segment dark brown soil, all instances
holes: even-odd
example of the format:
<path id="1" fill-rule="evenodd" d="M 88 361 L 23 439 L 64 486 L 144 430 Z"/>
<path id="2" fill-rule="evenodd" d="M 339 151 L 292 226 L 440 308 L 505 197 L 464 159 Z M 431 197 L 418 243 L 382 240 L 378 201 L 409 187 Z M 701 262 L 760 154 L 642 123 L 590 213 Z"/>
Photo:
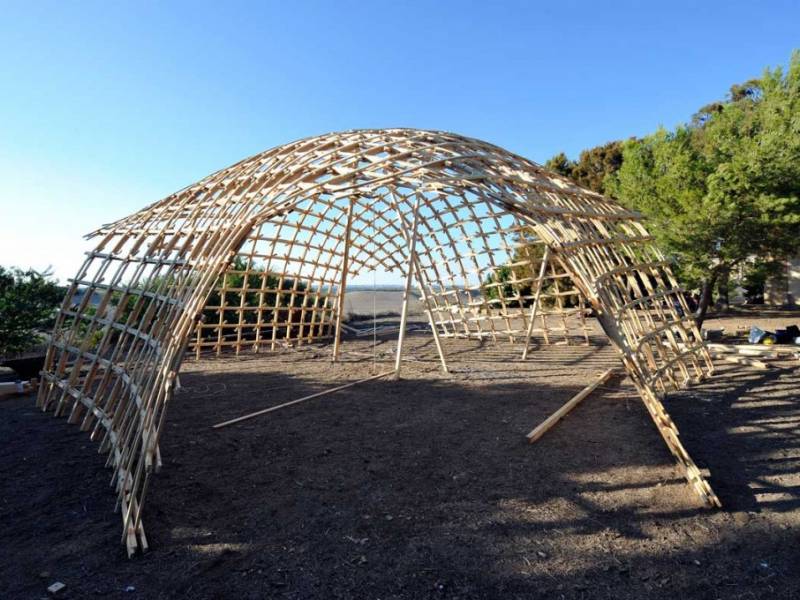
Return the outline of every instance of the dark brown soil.
<path id="1" fill-rule="evenodd" d="M 78 428 L 36 410 L 31 397 L 0 400 L 0 598 L 41 598 L 53 581 L 66 583 L 62 597 L 161 598 L 794 598 L 800 596 L 800 459 L 797 361 L 766 372 L 721 365 L 718 376 L 667 401 L 686 446 L 700 466 L 711 469 L 711 482 L 726 507 L 716 512 L 699 507 L 631 386 L 620 377 L 599 389 L 539 442 L 528 446 L 524 434 L 616 360 L 609 345 L 540 347 L 527 364 L 518 362 L 518 345 L 447 341 L 453 374 L 439 374 L 431 339 L 414 335 L 401 381 L 379 380 L 272 413 L 234 427 L 211 431 L 211 424 L 372 373 L 371 341 L 347 341 L 345 363 L 331 367 L 328 348 L 309 347 L 282 354 L 209 359 L 184 364 L 182 391 L 174 399 L 162 441 L 163 471 L 152 479 L 144 520 L 151 551 L 130 560 L 126 557 L 105 458 Z M 393 340 L 380 343 L 378 370 L 388 368 Z"/>

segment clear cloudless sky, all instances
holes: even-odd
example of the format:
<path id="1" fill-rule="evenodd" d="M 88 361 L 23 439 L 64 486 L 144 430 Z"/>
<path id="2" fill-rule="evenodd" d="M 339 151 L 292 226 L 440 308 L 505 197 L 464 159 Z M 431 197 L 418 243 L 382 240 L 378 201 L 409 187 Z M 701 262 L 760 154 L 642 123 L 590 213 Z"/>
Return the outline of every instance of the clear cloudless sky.
<path id="1" fill-rule="evenodd" d="M 484 139 L 540 162 L 562 150 L 574 158 L 584 148 L 687 121 L 698 107 L 724 96 L 730 85 L 760 74 L 766 66 L 786 65 L 792 50 L 800 47 L 800 5 L 798 1 L 613 2 L 369 1 L 191 2 L 0 1 L 0 265 L 51 267 L 62 280 L 75 274 L 87 245 L 82 236 L 101 224 L 117 219 L 244 157 L 298 138 L 342 129 L 402 126 L 448 130 Z"/>

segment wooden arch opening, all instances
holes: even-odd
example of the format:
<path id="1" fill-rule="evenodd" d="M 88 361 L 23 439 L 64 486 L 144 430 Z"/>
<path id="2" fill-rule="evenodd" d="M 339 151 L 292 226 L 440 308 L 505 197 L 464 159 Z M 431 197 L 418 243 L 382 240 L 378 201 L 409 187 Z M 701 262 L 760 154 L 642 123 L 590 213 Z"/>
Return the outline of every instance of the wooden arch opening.
<path id="1" fill-rule="evenodd" d="M 190 339 L 190 349 L 199 357 L 204 350 L 242 352 L 276 348 L 289 343 L 301 344 L 335 339 L 344 313 L 340 306 L 348 280 L 375 269 L 398 273 L 404 280 L 411 274 L 410 282 L 421 296 L 432 330 L 437 337 L 506 338 L 514 343 L 537 332 L 549 343 L 550 334 L 568 335 L 577 328 L 589 343 L 585 320 L 587 302 L 562 265 L 553 256 L 528 222 L 481 195 L 444 186 L 435 192 L 387 185 L 370 193 L 337 198 L 324 196 L 303 201 L 293 209 L 256 227 L 248 236 L 205 303 L 201 319 Z M 538 326 L 528 327 L 529 315 L 534 312 Z"/>
<path id="2" fill-rule="evenodd" d="M 301 140 L 246 159 L 92 234 L 98 242 L 73 281 L 61 307 L 47 355 L 37 405 L 80 425 L 107 452 L 123 520 L 123 539 L 130 553 L 147 546 L 142 517 L 147 488 L 160 463 L 158 444 L 180 365 L 186 353 L 274 350 L 282 344 L 331 340 L 333 359 L 337 359 L 348 276 L 378 268 L 403 273 L 406 295 L 413 285 L 420 293 L 444 369 L 447 355 L 441 341 L 449 337 L 498 338 L 520 341 L 521 359 L 527 354 L 529 340 L 538 328 L 546 336 L 548 311 L 558 317 L 583 319 L 589 307 L 612 342 L 668 447 L 705 504 L 716 507 L 720 503 L 678 439 L 678 432 L 661 402 L 662 396 L 712 372 L 712 363 L 670 268 L 635 214 L 524 159 L 485 142 L 444 132 L 391 129 L 351 131 Z M 399 373 L 404 324 L 401 319 L 395 373 Z"/>

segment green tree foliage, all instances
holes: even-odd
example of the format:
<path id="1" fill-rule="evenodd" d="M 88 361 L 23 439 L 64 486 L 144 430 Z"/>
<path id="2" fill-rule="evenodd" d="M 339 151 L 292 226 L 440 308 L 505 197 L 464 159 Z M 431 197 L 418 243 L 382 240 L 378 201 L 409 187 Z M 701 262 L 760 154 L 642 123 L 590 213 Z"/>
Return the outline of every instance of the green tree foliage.
<path id="1" fill-rule="evenodd" d="M 519 297 L 524 298 L 521 303 L 524 308 L 532 303 L 531 295 L 533 295 L 544 255 L 545 246 L 540 243 L 525 243 L 518 245 L 508 263 L 496 268 L 486 276 L 484 297 L 488 300 L 503 300 L 508 307 L 520 307 Z M 556 291 L 556 286 L 553 279 L 546 279 L 542 288 L 543 297 L 542 306 L 549 307 L 555 305 L 556 300 L 548 294 Z M 570 278 L 560 278 L 558 285 L 558 292 L 567 292 L 574 291 L 574 284 Z M 565 308 L 576 306 L 575 296 L 564 296 L 562 301 Z"/>
<path id="2" fill-rule="evenodd" d="M 605 144 L 581 152 L 578 160 L 573 169 L 572 178 L 580 185 L 599 193 L 606 192 L 604 182 L 606 177 L 617 172 L 622 164 L 622 141 L 612 141 Z"/>
<path id="3" fill-rule="evenodd" d="M 660 245 L 673 256 L 684 284 L 703 288 L 697 318 L 702 322 L 715 284 L 725 280 L 733 268 L 749 258 L 768 262 L 794 254 L 800 247 L 800 55 L 795 52 L 787 70 L 767 70 L 761 78 L 733 87 L 727 99 L 702 108 L 690 124 L 677 127 L 673 132 L 662 129 L 643 139 L 627 141 L 624 145 L 622 165 L 617 172 L 606 180 L 608 191 L 627 207 L 642 212 L 648 219 L 648 226 Z"/>
<path id="4" fill-rule="evenodd" d="M 549 170 L 557 173 L 568 178 L 572 178 L 572 172 L 576 163 L 568 158 L 564 152 L 560 152 L 549 159 L 545 162 L 544 167 Z"/>
<path id="5" fill-rule="evenodd" d="M 229 270 L 220 279 L 206 302 L 206 306 L 220 306 L 221 298 L 220 287 L 242 291 L 229 291 L 225 293 L 226 313 L 234 314 L 232 309 L 240 307 L 256 307 L 263 306 L 265 310 L 262 314 L 262 322 L 266 324 L 265 329 L 271 329 L 275 306 L 279 312 L 278 321 L 295 323 L 300 317 L 300 311 L 295 309 L 302 308 L 307 301 L 310 305 L 311 297 L 306 295 L 307 284 L 300 279 L 282 278 L 269 272 L 265 277 L 263 268 L 252 266 L 246 276 L 239 271 L 247 271 L 247 263 L 240 257 L 236 257 Z M 207 324 L 219 321 L 219 310 L 207 307 L 202 313 Z M 243 311 L 243 323 L 254 324 L 259 320 L 257 310 Z M 262 280 L 266 277 L 263 286 L 264 290 L 262 303 L 261 298 Z M 206 335 L 215 335 L 211 330 L 206 330 Z M 300 333 L 307 334 L 308 330 Z"/>
<path id="6" fill-rule="evenodd" d="M 623 159 L 622 151 L 623 143 L 619 141 L 613 141 L 587 150 L 582 151 L 577 161 L 572 161 L 562 152 L 554 156 L 545 163 L 545 168 L 558 173 L 571 179 L 580 185 L 599 193 L 606 193 L 604 182 L 606 177 L 615 173 L 619 170 Z"/>
<path id="7" fill-rule="evenodd" d="M 37 330 L 52 328 L 55 311 L 64 297 L 65 290 L 54 281 L 48 272 L 41 273 L 30 269 L 26 271 L 15 268 L 0 267 L 0 355 L 9 356 L 30 350 L 39 340 Z"/>
<path id="8" fill-rule="evenodd" d="M 511 267 L 507 265 L 503 265 L 493 270 L 487 277 L 486 281 L 485 296 L 488 300 L 503 300 L 507 306 L 518 306 L 520 302 L 516 300 L 517 292 L 522 295 L 530 294 L 530 286 L 522 286 L 514 281 L 514 273 Z"/>
<path id="9" fill-rule="evenodd" d="M 299 309 L 308 301 L 303 293 L 307 288 L 306 282 L 285 277 L 282 282 L 278 276 L 266 273 L 262 268 L 252 266 L 246 276 L 240 271 L 247 271 L 247 265 L 243 258 L 237 256 L 227 271 L 217 280 L 213 289 L 206 301 L 206 307 L 202 312 L 203 319 L 209 324 L 218 323 L 220 316 L 219 307 L 222 300 L 220 289 L 226 288 L 223 315 L 224 322 L 239 322 L 238 308 L 257 308 L 263 305 L 262 320 L 265 330 L 271 328 L 275 306 L 285 313 L 279 315 L 279 322 L 299 320 Z M 167 275 L 145 279 L 133 286 L 129 295 L 119 291 L 113 292 L 110 313 L 118 310 L 119 305 L 123 304 L 121 311 L 116 317 L 117 321 L 135 329 L 146 329 L 167 300 L 166 296 L 171 287 L 177 283 L 173 276 Z M 86 318 L 79 321 L 75 339 L 89 350 L 95 349 L 104 335 L 104 329 L 90 329 L 90 320 L 96 313 L 96 307 L 88 307 L 83 311 Z M 258 322 L 258 310 L 243 310 L 243 323 L 251 325 Z M 218 335 L 214 329 L 204 329 L 204 335 L 208 338 Z M 263 303 L 261 299 L 262 280 L 265 276 Z M 75 324 L 72 320 L 66 320 L 67 329 Z M 111 331 L 112 339 L 120 336 L 119 332 Z"/>
<path id="10" fill-rule="evenodd" d="M 219 323 L 222 298 L 221 289 L 226 288 L 222 319 L 227 323 L 239 322 L 238 308 L 245 309 L 263 307 L 261 318 L 265 330 L 271 330 L 275 307 L 281 312 L 278 319 L 280 323 L 300 321 L 300 310 L 306 302 L 311 304 L 312 298 L 305 295 L 307 285 L 304 281 L 280 277 L 271 273 L 265 274 L 263 267 L 251 266 L 247 275 L 241 271 L 248 271 L 246 261 L 237 255 L 228 269 L 216 282 L 205 303 L 206 307 L 202 312 L 202 317 L 207 324 Z M 146 325 L 142 322 L 147 314 L 155 315 L 165 300 L 162 296 L 176 282 L 170 276 L 158 276 L 135 286 L 133 294 L 127 296 L 123 310 L 118 320 L 134 328 L 140 328 Z M 242 315 L 243 324 L 252 325 L 258 323 L 258 310 L 243 310 Z M 140 291 L 150 292 L 152 296 L 134 312 L 139 302 Z M 202 331 L 206 338 L 216 337 L 217 333 L 213 328 L 206 328 Z M 121 292 L 115 292 L 113 304 L 118 305 L 122 299 Z M 307 334 L 310 328 L 307 324 L 302 333 Z M 263 278 L 263 299 L 262 303 L 262 282 Z M 285 335 L 285 329 L 279 335 Z"/>

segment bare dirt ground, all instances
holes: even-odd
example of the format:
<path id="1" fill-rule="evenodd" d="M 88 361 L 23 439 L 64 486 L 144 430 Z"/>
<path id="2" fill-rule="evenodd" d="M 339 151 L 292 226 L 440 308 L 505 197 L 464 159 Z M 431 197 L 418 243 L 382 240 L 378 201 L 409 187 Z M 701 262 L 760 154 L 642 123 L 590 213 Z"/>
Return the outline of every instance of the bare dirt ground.
<path id="1" fill-rule="evenodd" d="M 698 464 L 711 470 L 711 481 L 725 509 L 704 510 L 686 484 L 630 384 L 620 377 L 602 387 L 536 444 L 526 444 L 525 434 L 617 359 L 597 331 L 592 345 L 538 347 L 527 364 L 518 362 L 519 344 L 446 341 L 453 373 L 440 375 L 431 337 L 413 334 L 401 381 L 380 380 L 281 410 L 227 429 L 211 430 L 211 424 L 389 368 L 394 339 L 381 340 L 374 366 L 371 340 L 347 341 L 344 364 L 331 367 L 328 347 L 304 347 L 284 353 L 186 361 L 182 376 L 183 389 L 173 400 L 161 446 L 165 468 L 152 480 L 144 520 L 151 551 L 127 560 L 104 457 L 78 428 L 37 411 L 30 396 L 0 401 L 0 598 L 41 598 L 54 580 L 66 583 L 62 597 L 159 598 L 795 598 L 800 596 L 800 451 L 797 361 L 783 361 L 768 372 L 722 364 L 716 377 L 666 401 L 687 448 Z M 762 328 L 790 324 L 797 315 L 771 314 L 758 321 Z M 753 322 L 752 314 L 714 320 L 714 326 Z"/>

